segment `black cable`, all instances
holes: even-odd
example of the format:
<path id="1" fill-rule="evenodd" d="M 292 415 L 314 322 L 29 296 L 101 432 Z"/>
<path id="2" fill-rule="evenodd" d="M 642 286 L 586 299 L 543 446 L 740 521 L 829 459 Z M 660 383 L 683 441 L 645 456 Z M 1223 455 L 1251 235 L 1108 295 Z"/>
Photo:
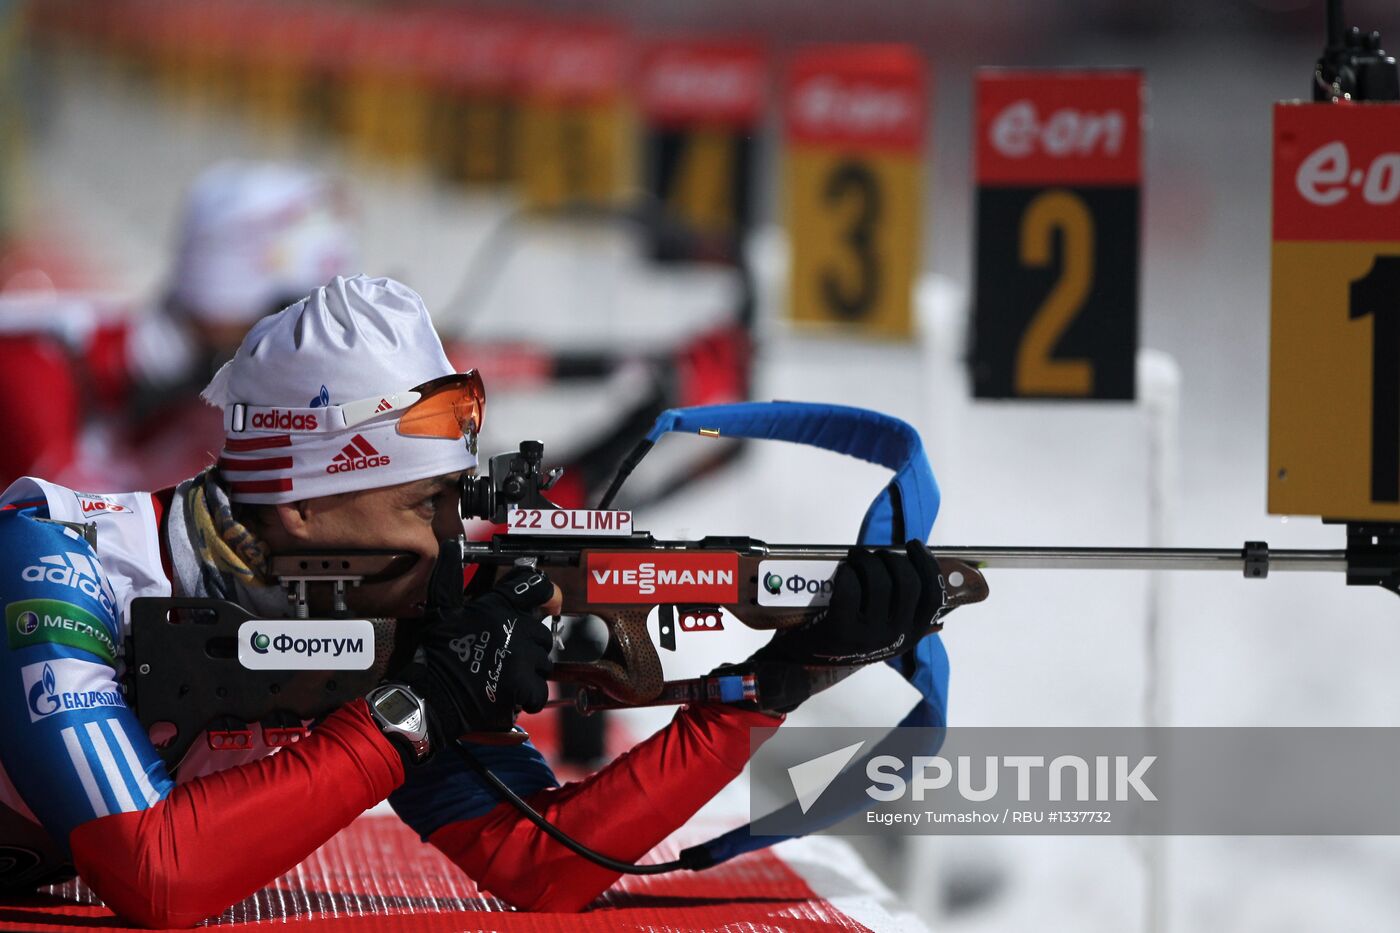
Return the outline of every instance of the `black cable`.
<path id="1" fill-rule="evenodd" d="M 609 508 L 624 482 L 654 445 L 654 442 L 644 438 L 622 462 L 615 477 L 596 508 L 601 511 Z"/>
<path id="2" fill-rule="evenodd" d="M 440 306 L 438 315 L 454 315 L 460 308 L 467 317 L 475 315 L 482 309 L 509 261 L 521 247 L 517 232 L 530 221 L 541 219 L 569 221 L 600 222 L 606 225 L 625 224 L 672 237 L 692 252 L 704 237 L 695 226 L 667 210 L 665 202 L 650 193 L 638 192 L 634 203 L 618 205 L 605 202 L 573 201 L 547 212 L 525 207 L 515 207 L 498 219 L 467 260 L 460 284 L 451 297 Z M 738 319 L 746 328 L 752 325 L 755 284 L 743 249 L 735 249 L 732 264 L 740 276 L 741 300 Z M 466 337 L 466 329 L 459 327 L 453 336 L 459 339 Z"/>
<path id="3" fill-rule="evenodd" d="M 693 847 L 682 852 L 680 858 L 669 862 L 646 865 L 640 865 L 614 859 L 585 846 L 551 823 L 521 798 L 482 763 L 461 743 L 455 743 L 455 747 L 470 768 L 490 784 L 506 801 L 510 803 L 537 827 L 572 852 L 604 868 L 624 874 L 639 875 L 655 875 L 681 870 L 700 870 L 714 863 L 703 847 Z"/>

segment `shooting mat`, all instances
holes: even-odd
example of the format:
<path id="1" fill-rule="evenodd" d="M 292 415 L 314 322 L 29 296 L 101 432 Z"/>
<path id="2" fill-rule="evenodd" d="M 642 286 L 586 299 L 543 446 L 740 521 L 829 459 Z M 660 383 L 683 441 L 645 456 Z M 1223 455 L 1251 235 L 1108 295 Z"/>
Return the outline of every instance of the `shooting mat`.
<path id="1" fill-rule="evenodd" d="M 817 893 L 780 855 L 768 849 L 739 857 L 708 872 L 625 878 L 585 914 L 516 914 L 502 902 L 483 892 L 435 849 L 424 844 L 394 817 L 366 814 L 295 869 L 206 924 L 211 927 L 238 929 L 296 925 L 342 931 L 590 931 L 866 930 L 871 929 Z M 30 897 L 0 903 L 0 929 L 33 931 L 126 930 L 81 881 L 71 881 Z M 861 915 L 880 929 L 920 929 L 906 918 L 895 919 L 875 903 L 881 892 L 865 891 Z M 833 863 L 833 853 L 859 863 L 843 844 L 818 839 L 822 867 L 852 879 L 848 866 Z M 680 846 L 668 842 L 651 853 L 656 860 L 674 858 Z M 847 905 L 855 889 L 853 884 L 839 898 Z"/>

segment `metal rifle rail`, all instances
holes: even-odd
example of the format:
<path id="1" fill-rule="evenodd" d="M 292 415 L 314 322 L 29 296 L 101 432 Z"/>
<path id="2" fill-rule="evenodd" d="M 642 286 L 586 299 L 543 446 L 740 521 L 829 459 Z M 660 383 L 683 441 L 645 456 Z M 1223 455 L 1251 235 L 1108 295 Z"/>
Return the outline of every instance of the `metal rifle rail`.
<path id="1" fill-rule="evenodd" d="M 961 560 L 984 569 L 1045 569 L 1231 571 L 1259 578 L 1271 572 L 1348 572 L 1348 553 L 1341 549 L 1270 549 L 1264 542 L 1249 542 L 1236 549 L 1187 548 L 930 546 L 935 555 Z M 662 551 L 713 550 L 734 550 L 747 557 L 784 559 L 843 560 L 849 551 L 849 545 L 767 544 L 756 539 L 713 537 L 690 541 L 660 541 L 644 533 L 625 538 L 574 538 L 522 536 L 508 539 L 504 547 L 494 542 L 467 542 L 463 549 L 468 560 L 502 561 L 526 553 L 549 562 L 568 561 L 586 548 L 619 549 L 633 548 Z"/>
<path id="2" fill-rule="evenodd" d="M 1252 544 L 1238 549 L 1174 548 L 983 547 L 931 547 L 935 555 L 959 559 L 983 568 L 1129 570 L 1234 571 L 1249 574 L 1249 566 L 1260 561 L 1268 572 L 1347 572 L 1348 566 L 1346 550 L 1270 549 L 1261 544 L 1257 549 Z"/>

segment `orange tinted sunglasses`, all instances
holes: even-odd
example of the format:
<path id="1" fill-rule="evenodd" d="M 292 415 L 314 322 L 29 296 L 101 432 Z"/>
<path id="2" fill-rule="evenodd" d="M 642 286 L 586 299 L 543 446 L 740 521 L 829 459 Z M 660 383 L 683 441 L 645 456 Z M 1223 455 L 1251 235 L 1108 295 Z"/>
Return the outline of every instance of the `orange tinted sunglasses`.
<path id="1" fill-rule="evenodd" d="M 421 384 L 411 390 L 419 395 L 418 400 L 412 403 L 397 420 L 398 433 L 406 436 L 435 437 L 453 439 L 465 436 L 474 440 L 482 428 L 485 404 L 484 384 L 476 369 L 463 373 L 446 375 Z"/>

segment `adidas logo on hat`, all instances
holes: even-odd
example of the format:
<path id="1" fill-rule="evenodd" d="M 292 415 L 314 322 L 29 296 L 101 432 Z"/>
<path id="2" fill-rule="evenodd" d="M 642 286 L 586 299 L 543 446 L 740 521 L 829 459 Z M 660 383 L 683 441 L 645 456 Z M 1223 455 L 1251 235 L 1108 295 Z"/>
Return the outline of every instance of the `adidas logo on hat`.
<path id="1" fill-rule="evenodd" d="M 390 465 L 390 456 L 380 454 L 361 434 L 355 434 L 351 440 L 333 459 L 326 469 L 327 473 L 332 474 L 380 467 Z"/>

